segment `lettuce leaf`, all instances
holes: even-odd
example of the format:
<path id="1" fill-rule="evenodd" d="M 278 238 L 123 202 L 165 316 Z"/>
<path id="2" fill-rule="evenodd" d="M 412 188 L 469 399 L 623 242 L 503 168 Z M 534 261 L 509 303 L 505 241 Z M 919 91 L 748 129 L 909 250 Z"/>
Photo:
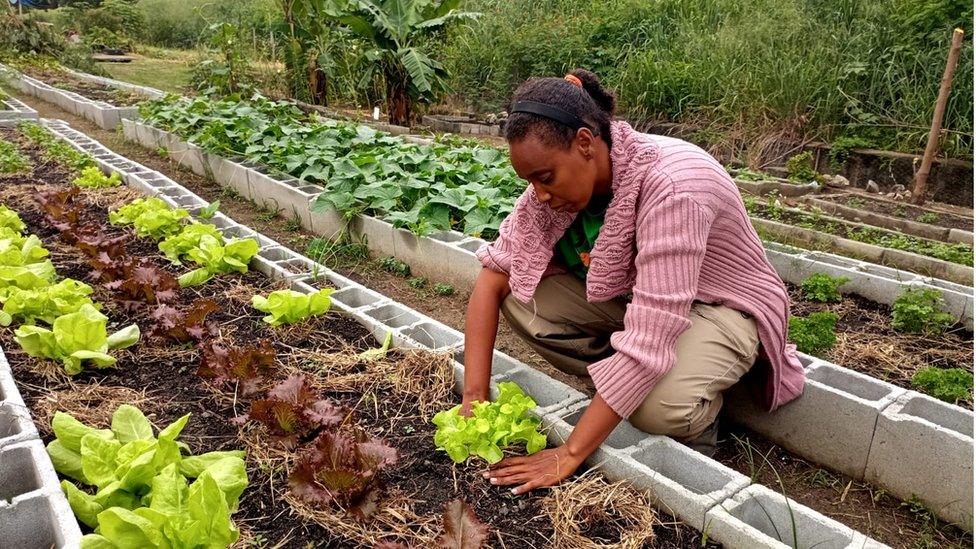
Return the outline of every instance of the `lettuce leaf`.
<path id="1" fill-rule="evenodd" d="M 540 423 L 538 419 L 526 416 L 526 412 L 536 406 L 535 401 L 525 394 L 517 384 L 503 381 L 499 386 L 499 395 L 495 402 L 476 402 L 472 407 L 472 417 L 460 416 L 460 405 L 434 415 L 433 422 L 438 428 L 434 437 L 436 447 L 446 452 L 454 462 L 461 463 L 474 454 L 492 464 L 502 460 L 504 449 L 514 444 L 523 443 L 529 455 L 546 447 L 546 437 L 538 431 Z"/>
<path id="2" fill-rule="evenodd" d="M 188 254 L 191 250 L 200 246 L 200 242 L 203 236 L 211 236 L 223 245 L 224 242 L 223 235 L 221 231 L 212 225 L 204 223 L 194 223 L 183 227 L 179 233 L 168 237 L 160 242 L 158 246 L 160 251 L 174 264 L 181 265 L 181 259 Z"/>
<path id="3" fill-rule="evenodd" d="M 180 286 L 185 287 L 198 285 L 206 282 L 215 275 L 233 272 L 246 273 L 251 259 L 259 251 L 259 245 L 255 239 L 232 239 L 224 245 L 214 237 L 204 234 L 200 239 L 200 245 L 188 251 L 187 256 L 200 267 L 179 277 Z"/>
<path id="4" fill-rule="evenodd" d="M 88 297 L 93 291 L 90 286 L 82 282 L 68 278 L 49 286 L 31 289 L 23 289 L 11 287 L 0 290 L 0 299 L 3 303 L 3 308 L 0 312 L 0 325 L 9 326 L 16 317 L 22 324 L 33 324 L 39 320 L 51 325 L 57 317 L 76 312 L 85 304 L 93 305 L 97 310 L 99 306 Z"/>
<path id="5" fill-rule="evenodd" d="M 259 295 L 252 296 L 252 307 L 269 315 L 264 317 L 263 321 L 273 326 L 277 326 L 294 323 L 327 312 L 331 306 L 331 300 L 330 296 L 335 290 L 331 289 L 322 289 L 315 293 L 308 294 L 286 289 L 271 292 L 267 298 Z"/>
<path id="6" fill-rule="evenodd" d="M 81 175 L 73 180 L 73 184 L 79 187 L 88 188 L 103 188 L 119 186 L 122 182 L 119 172 L 112 172 L 110 176 L 106 176 L 99 168 L 92 166 L 82 170 Z"/>

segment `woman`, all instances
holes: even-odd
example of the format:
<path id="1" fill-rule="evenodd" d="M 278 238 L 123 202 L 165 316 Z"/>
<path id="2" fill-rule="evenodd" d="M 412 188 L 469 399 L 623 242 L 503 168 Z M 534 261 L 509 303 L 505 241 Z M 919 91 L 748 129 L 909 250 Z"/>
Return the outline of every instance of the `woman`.
<path id="1" fill-rule="evenodd" d="M 506 127 L 512 166 L 530 184 L 501 226 L 497 240 L 477 251 L 483 266 L 469 301 L 465 331 L 465 388 L 461 413 L 469 413 L 471 402 L 487 399 L 492 357 L 500 310 L 518 333 L 559 370 L 591 377 L 597 392 L 565 445 L 528 456 L 505 459 L 484 475 L 497 485 L 515 485 L 514 494 L 556 484 L 574 472 L 624 418 L 645 432 L 671 436 L 704 453 L 714 452 L 723 391 L 737 382 L 757 362 L 756 373 L 764 382 L 762 400 L 770 411 L 801 394 L 805 378 L 794 347 L 785 340 L 790 301 L 783 283 L 767 260 L 735 186 L 719 162 L 698 147 L 678 139 L 639 133 L 623 122 L 613 121 L 615 99 L 591 72 L 578 69 L 563 78 L 530 79 L 516 90 Z"/>

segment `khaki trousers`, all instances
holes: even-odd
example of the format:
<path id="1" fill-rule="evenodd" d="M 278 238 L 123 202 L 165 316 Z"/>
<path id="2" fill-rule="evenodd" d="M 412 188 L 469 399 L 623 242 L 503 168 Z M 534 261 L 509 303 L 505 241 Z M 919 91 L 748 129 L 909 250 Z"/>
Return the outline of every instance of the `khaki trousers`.
<path id="1" fill-rule="evenodd" d="M 690 311 L 691 327 L 679 336 L 676 346 L 676 361 L 672 369 L 659 380 L 629 419 L 634 426 L 648 433 L 671 436 L 682 441 L 690 441 L 701 434 L 712 425 L 723 405 L 722 393 L 737 382 L 752 366 L 758 353 L 759 342 L 755 319 L 728 307 L 695 302 Z M 587 365 L 614 354 L 610 342 L 610 334 L 624 329 L 623 318 L 629 302 L 621 297 L 603 303 L 590 303 L 585 298 L 585 282 L 571 273 L 546 277 L 540 282 L 532 302 L 525 305 L 509 295 L 503 302 L 501 310 L 515 331 L 555 367 L 569 374 L 587 376 Z"/>

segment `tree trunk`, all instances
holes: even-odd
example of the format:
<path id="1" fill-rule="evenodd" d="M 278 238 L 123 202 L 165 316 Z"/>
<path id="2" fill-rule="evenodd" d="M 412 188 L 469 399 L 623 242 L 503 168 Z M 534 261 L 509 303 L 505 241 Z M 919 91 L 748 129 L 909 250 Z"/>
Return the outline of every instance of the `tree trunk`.
<path id="1" fill-rule="evenodd" d="M 409 126 L 410 121 L 411 109 L 410 99 L 406 89 L 406 79 L 387 76 L 387 106 L 389 114 L 389 122 L 394 125 Z"/>
<path id="2" fill-rule="evenodd" d="M 309 89 L 311 96 L 311 103 L 321 105 L 327 105 L 327 97 L 328 83 L 326 74 L 320 68 L 317 61 L 317 56 L 310 56 L 308 62 L 309 80 Z"/>

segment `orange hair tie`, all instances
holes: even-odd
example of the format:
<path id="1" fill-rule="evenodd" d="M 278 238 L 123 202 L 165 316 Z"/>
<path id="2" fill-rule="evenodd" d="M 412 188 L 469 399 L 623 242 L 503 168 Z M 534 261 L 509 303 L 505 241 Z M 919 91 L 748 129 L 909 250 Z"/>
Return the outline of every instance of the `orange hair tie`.
<path id="1" fill-rule="evenodd" d="M 567 74 L 564 78 L 565 80 L 578 87 L 582 88 L 583 84 L 581 80 L 576 76 L 571 74 Z"/>

